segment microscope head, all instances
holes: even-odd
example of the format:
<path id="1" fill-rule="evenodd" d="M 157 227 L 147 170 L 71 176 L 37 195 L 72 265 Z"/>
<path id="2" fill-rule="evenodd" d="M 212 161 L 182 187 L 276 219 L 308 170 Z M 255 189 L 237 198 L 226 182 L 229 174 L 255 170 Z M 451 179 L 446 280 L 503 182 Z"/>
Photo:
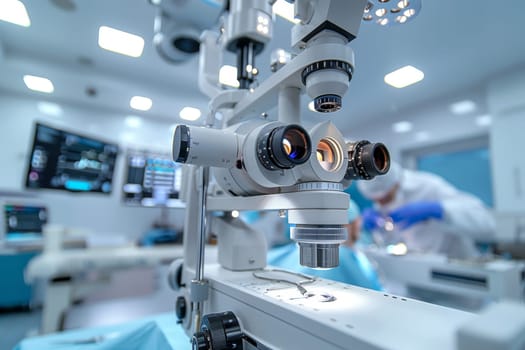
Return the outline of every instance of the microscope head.
<path id="1" fill-rule="evenodd" d="M 346 45 L 357 36 L 367 0 L 329 1 L 324 0 L 308 1 L 296 0 L 295 5 L 295 17 L 301 21 L 292 28 L 292 46 L 298 51 L 323 49 L 319 44 L 332 44 L 336 47 Z M 338 111 L 342 106 L 342 97 L 347 91 L 353 72 L 353 65 L 354 59 L 353 54 L 346 61 L 334 60 L 325 60 L 313 63 L 304 69 L 302 73 L 302 81 L 310 98 L 314 100 L 314 107 L 317 112 L 327 113 Z"/>

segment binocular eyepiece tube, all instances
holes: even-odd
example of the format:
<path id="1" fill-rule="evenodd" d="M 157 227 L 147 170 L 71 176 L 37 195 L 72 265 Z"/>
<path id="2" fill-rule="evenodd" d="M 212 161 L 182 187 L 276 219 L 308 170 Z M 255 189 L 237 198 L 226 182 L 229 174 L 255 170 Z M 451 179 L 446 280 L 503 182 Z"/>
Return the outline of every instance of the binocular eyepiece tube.
<path id="1" fill-rule="evenodd" d="M 240 134 L 230 129 L 216 129 L 201 127 L 190 127 L 186 125 L 178 125 L 174 130 L 172 149 L 172 156 L 174 161 L 182 163 L 211 166 L 225 168 L 234 167 L 238 159 L 242 158 L 244 153 L 248 154 L 254 150 L 261 165 L 268 170 L 290 169 L 297 165 L 303 164 L 309 160 L 312 148 L 310 137 L 307 131 L 299 125 L 291 124 L 265 127 L 261 129 L 255 140 L 254 144 L 244 144 L 246 134 Z M 256 127 L 248 132 L 258 129 Z"/>
<path id="2" fill-rule="evenodd" d="M 265 134 L 259 137 L 257 147 L 257 155 L 264 167 L 270 170 L 283 169 L 289 169 L 297 165 L 305 163 L 310 157 L 311 153 L 311 142 L 308 133 L 300 125 L 288 125 L 278 127 L 271 130 Z"/>
<path id="3" fill-rule="evenodd" d="M 371 143 L 368 141 L 365 140 L 361 141 L 347 143 L 348 157 L 348 167 L 345 175 L 345 179 L 350 180 L 369 180 L 379 175 L 383 175 L 387 173 L 390 167 L 390 155 L 385 145 L 381 143 Z"/>

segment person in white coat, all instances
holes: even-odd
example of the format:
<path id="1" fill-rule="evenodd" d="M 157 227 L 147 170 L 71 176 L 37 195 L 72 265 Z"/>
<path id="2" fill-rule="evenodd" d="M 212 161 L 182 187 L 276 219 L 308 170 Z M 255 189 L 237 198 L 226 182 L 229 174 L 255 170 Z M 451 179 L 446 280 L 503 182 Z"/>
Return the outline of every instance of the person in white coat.
<path id="1" fill-rule="evenodd" d="M 437 175 L 425 172 L 402 169 L 398 163 L 392 163 L 388 173 L 368 181 L 358 181 L 357 185 L 360 192 L 367 198 L 374 201 L 374 208 L 369 208 L 363 211 L 363 227 L 370 231 L 383 231 L 386 241 L 404 242 L 409 251 L 430 252 L 444 254 L 451 258 L 466 258 L 479 255 L 475 247 L 474 241 L 490 241 L 494 234 L 495 226 L 494 219 L 490 212 L 479 199 L 474 196 L 459 190 Z"/>

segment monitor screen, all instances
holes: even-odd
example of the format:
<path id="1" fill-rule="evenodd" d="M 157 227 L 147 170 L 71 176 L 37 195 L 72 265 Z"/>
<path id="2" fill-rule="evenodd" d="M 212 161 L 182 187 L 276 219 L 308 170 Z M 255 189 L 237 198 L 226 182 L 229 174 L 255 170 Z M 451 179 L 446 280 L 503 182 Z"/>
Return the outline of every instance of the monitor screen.
<path id="1" fill-rule="evenodd" d="M 7 241 L 21 241 L 39 239 L 42 237 L 43 227 L 47 222 L 48 218 L 47 208 L 43 206 L 25 205 L 5 204 L 3 208 L 4 212 L 4 222 L 5 236 Z"/>
<path id="2" fill-rule="evenodd" d="M 110 194 L 112 188 L 112 180 L 118 149 L 118 145 L 47 126 L 37 123 L 35 131 L 25 187 L 33 189 L 50 189 L 65 190 L 75 192 L 94 192 Z"/>
<path id="3" fill-rule="evenodd" d="M 123 186 L 123 200 L 125 204 L 132 205 L 152 207 L 156 206 L 175 207 L 184 207 L 183 203 L 179 199 L 179 194 L 181 186 L 182 169 L 180 164 L 173 162 L 169 154 L 158 153 L 146 151 L 129 151 L 127 157 L 127 171 L 126 180 Z"/>

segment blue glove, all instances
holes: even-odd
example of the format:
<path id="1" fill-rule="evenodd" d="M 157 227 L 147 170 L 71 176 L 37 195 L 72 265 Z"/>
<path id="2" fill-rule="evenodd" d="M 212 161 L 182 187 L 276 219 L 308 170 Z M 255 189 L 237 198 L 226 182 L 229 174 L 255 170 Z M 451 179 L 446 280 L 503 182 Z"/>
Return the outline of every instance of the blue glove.
<path id="1" fill-rule="evenodd" d="M 379 228 L 382 221 L 383 220 L 381 214 L 377 211 L 371 208 L 365 208 L 362 213 L 363 227 L 368 231 L 372 231 Z"/>
<path id="2" fill-rule="evenodd" d="M 415 202 L 409 203 L 391 212 L 390 215 L 395 225 L 399 225 L 400 229 L 405 229 L 415 224 L 431 219 L 435 219 L 439 220 L 443 219 L 444 214 L 443 211 L 443 207 L 441 203 L 437 201 L 419 201 Z"/>

